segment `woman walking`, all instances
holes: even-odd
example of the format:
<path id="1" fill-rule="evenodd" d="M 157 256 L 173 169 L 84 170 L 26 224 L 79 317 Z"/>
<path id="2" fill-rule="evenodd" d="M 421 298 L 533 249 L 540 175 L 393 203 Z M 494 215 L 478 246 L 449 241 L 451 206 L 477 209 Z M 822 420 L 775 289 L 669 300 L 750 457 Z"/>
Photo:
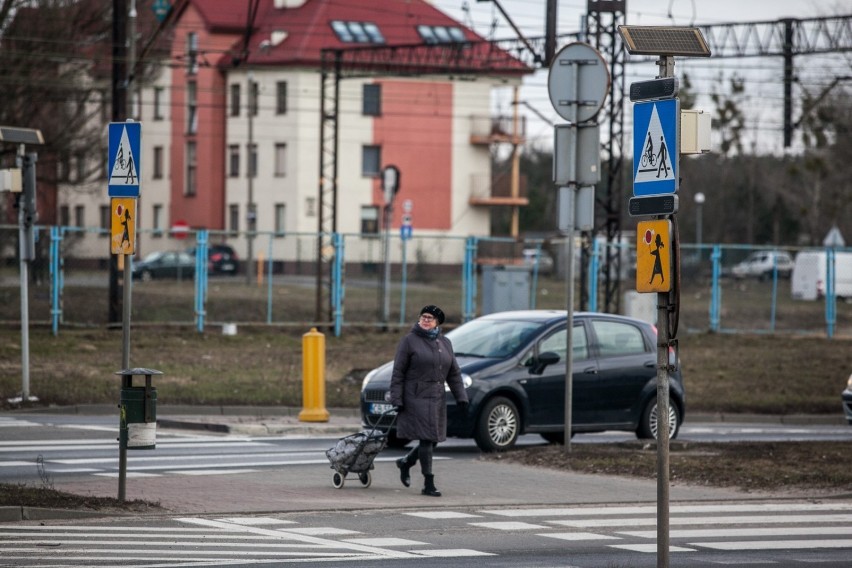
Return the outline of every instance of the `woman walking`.
<path id="1" fill-rule="evenodd" d="M 435 486 L 432 465 L 435 444 L 446 440 L 447 414 L 444 383 L 448 385 L 461 410 L 466 410 L 468 399 L 463 384 L 459 367 L 450 341 L 442 335 L 439 327 L 445 320 L 444 312 L 436 305 L 428 305 L 422 308 L 418 321 L 400 342 L 395 355 L 390 390 L 390 402 L 398 408 L 397 436 L 404 439 L 419 440 L 419 445 L 397 462 L 401 481 L 406 487 L 410 486 L 410 470 L 419 459 L 424 480 L 423 495 L 440 497 L 441 493 Z"/>

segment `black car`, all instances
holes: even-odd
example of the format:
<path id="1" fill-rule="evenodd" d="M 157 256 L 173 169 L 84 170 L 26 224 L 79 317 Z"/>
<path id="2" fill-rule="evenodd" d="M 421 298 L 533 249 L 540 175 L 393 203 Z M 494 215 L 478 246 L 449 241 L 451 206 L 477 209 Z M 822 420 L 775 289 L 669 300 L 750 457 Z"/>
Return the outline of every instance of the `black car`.
<path id="1" fill-rule="evenodd" d="M 497 313 L 475 319 L 448 333 L 462 372 L 470 403 L 466 411 L 459 410 L 451 394 L 447 392 L 449 436 L 474 439 L 483 451 L 501 451 L 512 447 L 520 434 L 538 433 L 550 442 L 564 443 L 564 420 L 567 329 L 566 311 L 532 310 Z M 575 313 L 573 335 L 573 382 L 572 433 L 624 430 L 635 432 L 639 438 L 654 438 L 657 431 L 656 381 L 657 370 L 656 328 L 646 322 L 621 316 L 598 313 Z M 390 362 L 368 373 L 364 380 L 361 393 L 361 414 L 365 426 L 374 424 L 389 407 L 388 395 L 392 366 Z M 670 383 L 669 435 L 676 438 L 685 413 L 685 395 L 680 369 L 669 373 Z M 396 438 L 392 428 L 389 433 L 389 444 L 403 446 L 409 441 Z M 676 357 L 670 351 L 669 364 L 674 367 Z"/>
<path id="2" fill-rule="evenodd" d="M 211 244 L 207 246 L 208 254 L 208 272 L 214 274 L 226 274 L 233 275 L 237 274 L 239 267 L 239 260 L 235 251 L 230 245 L 222 244 Z M 189 248 L 186 252 L 194 257 L 196 253 L 194 248 Z"/>
<path id="3" fill-rule="evenodd" d="M 842 393 L 842 397 L 844 413 L 848 424 L 852 425 L 852 375 L 848 378 L 846 389 Z"/>
<path id="4" fill-rule="evenodd" d="M 132 264 L 132 278 L 147 281 L 154 279 L 192 279 L 195 274 L 195 258 L 186 253 L 177 251 L 157 251 L 149 254 L 142 260 Z"/>

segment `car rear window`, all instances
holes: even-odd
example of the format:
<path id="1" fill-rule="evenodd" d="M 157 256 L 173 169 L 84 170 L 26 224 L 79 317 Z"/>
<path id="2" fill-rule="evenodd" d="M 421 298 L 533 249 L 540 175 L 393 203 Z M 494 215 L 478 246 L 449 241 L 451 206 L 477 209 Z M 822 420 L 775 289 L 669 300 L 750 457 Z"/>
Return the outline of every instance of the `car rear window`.
<path id="1" fill-rule="evenodd" d="M 600 320 L 596 320 L 591 322 L 598 340 L 598 349 L 600 357 L 607 357 L 622 356 L 642 353 L 646 350 L 644 338 L 641 331 L 637 326 L 620 322 Z"/>

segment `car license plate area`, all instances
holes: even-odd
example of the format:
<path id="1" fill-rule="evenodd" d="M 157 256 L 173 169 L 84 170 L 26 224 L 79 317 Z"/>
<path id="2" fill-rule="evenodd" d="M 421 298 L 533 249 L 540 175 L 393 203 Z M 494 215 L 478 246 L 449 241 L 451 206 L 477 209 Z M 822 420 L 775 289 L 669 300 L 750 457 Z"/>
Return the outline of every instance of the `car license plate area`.
<path id="1" fill-rule="evenodd" d="M 393 405 L 389 404 L 379 403 L 372 403 L 370 406 L 370 414 L 382 414 L 389 411 L 393 409 Z"/>

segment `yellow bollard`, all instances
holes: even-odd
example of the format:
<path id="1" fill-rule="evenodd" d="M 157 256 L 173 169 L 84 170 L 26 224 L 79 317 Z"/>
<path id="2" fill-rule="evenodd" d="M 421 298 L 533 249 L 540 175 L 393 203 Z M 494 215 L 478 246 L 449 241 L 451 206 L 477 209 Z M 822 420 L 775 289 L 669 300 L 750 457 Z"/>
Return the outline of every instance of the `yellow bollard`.
<path id="1" fill-rule="evenodd" d="M 325 407 L 325 335 L 312 328 L 310 332 L 303 335 L 303 408 L 298 417 L 299 421 L 314 422 L 328 422 L 329 414 Z"/>
<path id="2" fill-rule="evenodd" d="M 263 285 L 264 277 L 264 255 L 262 251 L 259 251 L 257 261 L 257 286 L 260 287 Z"/>

